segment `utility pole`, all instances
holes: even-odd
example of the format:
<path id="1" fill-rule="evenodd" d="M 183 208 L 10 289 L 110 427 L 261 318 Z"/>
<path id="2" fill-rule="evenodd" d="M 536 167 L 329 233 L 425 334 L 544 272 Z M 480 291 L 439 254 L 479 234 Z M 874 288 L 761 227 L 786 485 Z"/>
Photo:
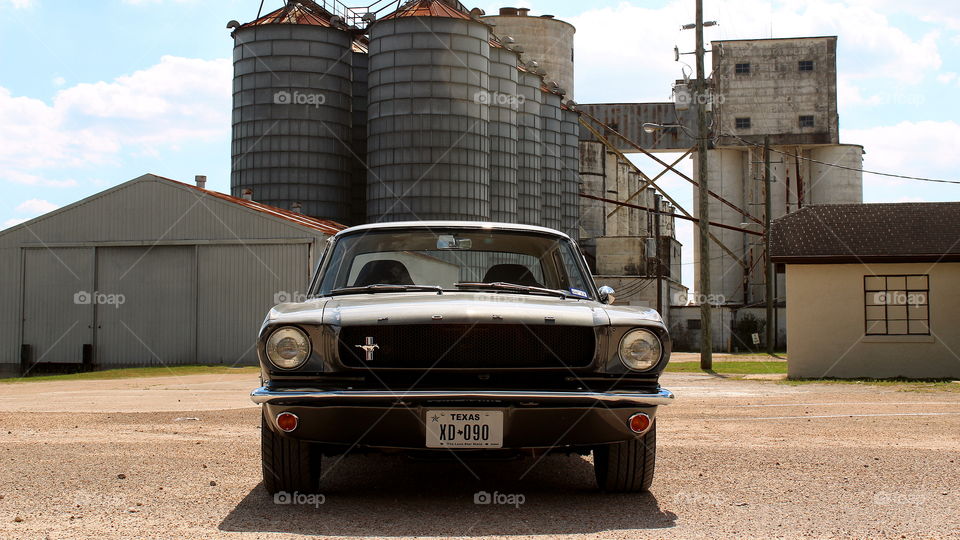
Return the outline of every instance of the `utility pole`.
<path id="1" fill-rule="evenodd" d="M 656 302 L 658 313 L 663 314 L 662 268 L 661 249 L 661 217 L 662 197 L 658 194 L 654 195 L 655 212 L 653 217 L 654 223 L 654 231 L 656 266 L 656 281 L 657 291 Z"/>
<path id="2" fill-rule="evenodd" d="M 775 326 L 774 315 L 774 300 L 773 269 L 770 251 L 771 243 L 771 237 L 770 233 L 771 227 L 772 199 L 771 195 L 772 187 L 769 136 L 764 137 L 764 159 L 765 207 L 764 226 L 765 262 L 766 312 L 766 350 L 769 355 L 774 355 Z"/>
<path id="3" fill-rule="evenodd" d="M 698 286 L 700 298 L 701 326 L 700 367 L 705 370 L 712 369 L 712 326 L 710 272 L 710 264 L 709 211 L 707 161 L 708 142 L 706 105 L 708 98 L 706 90 L 704 59 L 705 55 L 704 42 L 703 0 L 696 0 L 696 78 L 694 92 L 694 102 L 697 108 L 698 129 L 697 133 L 699 228 L 700 279 Z"/>

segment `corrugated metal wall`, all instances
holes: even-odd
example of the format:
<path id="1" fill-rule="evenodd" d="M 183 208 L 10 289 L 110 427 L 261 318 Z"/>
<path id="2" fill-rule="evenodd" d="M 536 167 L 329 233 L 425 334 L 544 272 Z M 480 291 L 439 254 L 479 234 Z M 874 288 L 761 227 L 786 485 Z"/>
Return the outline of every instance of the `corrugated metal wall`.
<path id="1" fill-rule="evenodd" d="M 255 363 L 257 358 L 254 347 L 259 329 L 265 315 L 264 305 L 274 305 L 276 300 L 298 301 L 305 298 L 309 264 L 309 244 L 272 245 L 261 244 L 246 246 L 234 245 L 198 246 L 198 290 L 197 305 L 198 357 L 214 363 L 233 364 L 237 362 L 248 364 Z M 233 274 L 234 280 L 221 279 L 224 274 Z M 287 289 L 294 284 L 304 285 L 294 290 Z"/>
<path id="2" fill-rule="evenodd" d="M 326 235 L 154 177 L 145 176 L 0 235 L 0 299 L 0 368 L 9 372 L 19 367 L 21 342 L 35 346 L 34 360 L 46 362 L 81 362 L 83 344 L 94 344 L 94 361 L 103 366 L 196 363 L 254 363 L 255 356 L 249 348 L 266 313 L 276 298 L 296 298 L 306 291 L 311 270 Z M 99 294 L 101 300 L 123 294 L 123 304 L 97 304 L 97 299 L 75 302 L 78 293 Z"/>
<path id="3" fill-rule="evenodd" d="M 579 114 L 565 107 L 562 112 L 562 154 L 563 162 L 561 200 L 562 230 L 575 239 L 579 238 L 580 205 L 579 142 Z"/>
<path id="4" fill-rule="evenodd" d="M 238 198 L 244 188 L 252 188 L 256 200 L 288 210 L 294 202 L 301 202 L 304 214 L 345 222 L 350 221 L 350 188 L 352 159 L 347 146 L 351 139 L 351 34 L 337 29 L 314 25 L 288 24 L 269 24 L 237 29 L 234 33 L 234 95 L 231 190 Z"/>
<path id="5" fill-rule="evenodd" d="M 520 106 L 517 86 L 519 73 L 517 67 L 519 59 L 517 53 L 510 51 L 499 46 L 492 46 L 490 52 L 490 91 L 486 99 L 490 105 L 490 122 L 489 126 L 491 146 L 490 163 L 490 176 L 491 220 L 500 222 L 515 223 L 518 216 L 517 200 L 518 196 L 518 147 L 518 110 Z"/>
<path id="6" fill-rule="evenodd" d="M 488 27 L 480 22 L 439 17 L 403 17 L 376 22 L 370 29 L 370 56 L 368 126 L 368 161 L 371 169 L 368 178 L 368 218 L 369 222 L 427 219 L 490 220 L 490 169 L 489 106 L 478 97 L 487 91 L 490 51 Z"/>
<path id="7" fill-rule="evenodd" d="M 562 229 L 562 215 L 561 204 L 563 159 L 562 154 L 562 132 L 561 97 L 551 92 L 542 92 L 542 99 L 541 112 L 542 126 L 541 133 L 543 148 L 541 167 L 542 191 L 542 214 L 541 225 L 556 229 Z"/>
<path id="8" fill-rule="evenodd" d="M 542 100 L 540 87 L 542 82 L 541 77 L 529 72 L 519 72 L 519 94 L 523 99 L 518 114 L 518 223 L 537 225 L 542 224 L 542 210 L 541 163 L 543 152 L 540 109 Z"/>

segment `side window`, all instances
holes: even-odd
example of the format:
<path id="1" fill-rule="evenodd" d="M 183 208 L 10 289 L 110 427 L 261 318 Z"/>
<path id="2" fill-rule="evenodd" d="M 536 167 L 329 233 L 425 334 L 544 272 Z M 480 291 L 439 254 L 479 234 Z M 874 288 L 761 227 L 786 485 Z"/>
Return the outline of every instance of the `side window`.
<path id="1" fill-rule="evenodd" d="M 929 310 L 929 275 L 880 275 L 864 277 L 865 335 L 930 335 Z"/>

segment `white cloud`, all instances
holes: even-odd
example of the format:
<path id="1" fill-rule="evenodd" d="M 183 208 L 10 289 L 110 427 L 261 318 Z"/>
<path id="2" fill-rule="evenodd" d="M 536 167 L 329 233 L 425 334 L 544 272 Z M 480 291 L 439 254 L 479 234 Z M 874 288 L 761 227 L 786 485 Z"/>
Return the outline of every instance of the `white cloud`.
<path id="1" fill-rule="evenodd" d="M 949 84 L 957 80 L 958 76 L 957 72 L 944 72 L 937 76 L 938 82 L 945 84 Z"/>
<path id="2" fill-rule="evenodd" d="M 60 207 L 58 205 L 42 199 L 30 199 L 18 205 L 15 209 L 16 212 L 24 214 L 37 215 L 44 214 Z"/>
<path id="3" fill-rule="evenodd" d="M 61 76 L 57 76 L 52 79 L 52 83 L 56 86 L 62 86 L 66 83 L 66 79 Z"/>
<path id="4" fill-rule="evenodd" d="M 706 19 L 718 19 L 720 26 L 706 30 L 707 40 L 764 38 L 777 37 L 839 35 L 838 67 L 850 91 L 856 82 L 878 81 L 882 84 L 916 85 L 941 68 L 942 61 L 938 45 L 941 31 L 935 30 L 915 39 L 896 26 L 888 15 L 896 10 L 889 6 L 882 10 L 871 2 L 854 0 L 843 3 L 832 0 L 773 3 L 768 0 L 731 0 L 707 6 Z M 678 44 L 682 52 L 693 51 L 693 31 L 680 32 L 679 26 L 692 21 L 692 7 L 687 0 L 672 0 L 660 8 L 650 9 L 626 3 L 610 8 L 593 9 L 567 20 L 577 27 L 576 39 L 577 57 L 583 59 L 576 65 L 577 97 L 580 102 L 614 101 L 668 100 L 670 83 L 681 76 L 681 65 L 673 61 L 673 45 Z M 693 56 L 685 56 L 680 59 L 693 66 Z M 870 96 L 863 96 L 864 103 L 870 104 Z"/>
<path id="5" fill-rule="evenodd" d="M 78 185 L 74 180 L 47 180 L 41 176 L 50 174 L 48 170 L 76 169 L 87 166 L 119 163 L 125 152 L 140 154 L 158 153 L 164 148 L 229 137 L 232 66 L 228 59 L 206 60 L 164 56 L 158 64 L 108 82 L 82 83 L 60 90 L 50 104 L 38 99 L 15 96 L 6 88 L 0 87 L 0 143 L 0 178 L 21 184 L 66 187 Z"/>
<path id="6" fill-rule="evenodd" d="M 18 9 L 29 8 L 33 6 L 35 0 L 0 0 L 0 6 L 7 5 L 11 5 L 13 8 Z"/>
<path id="7" fill-rule="evenodd" d="M 13 170 L 0 171 L 0 179 L 9 181 L 15 183 L 26 185 L 47 187 L 64 188 L 75 187 L 79 184 L 74 179 L 60 180 L 53 180 L 33 174 L 25 173 L 21 171 Z"/>
<path id="8" fill-rule="evenodd" d="M 960 181 L 960 155 L 955 152 L 955 141 L 960 140 L 960 123 L 952 121 L 925 121 L 915 122 L 906 121 L 893 125 L 863 129 L 841 130 L 841 140 L 855 141 L 865 147 L 866 152 L 863 163 L 863 169 L 893 174 L 935 178 Z M 904 190 L 929 189 L 937 188 L 939 196 L 954 200 L 960 199 L 960 186 L 950 186 L 872 175 L 867 173 L 863 175 L 865 202 L 873 202 L 878 196 L 886 200 L 903 196 Z"/>
<path id="9" fill-rule="evenodd" d="M 3 222 L 3 228 L 8 228 L 28 221 L 28 219 L 24 218 L 11 218 Z"/>

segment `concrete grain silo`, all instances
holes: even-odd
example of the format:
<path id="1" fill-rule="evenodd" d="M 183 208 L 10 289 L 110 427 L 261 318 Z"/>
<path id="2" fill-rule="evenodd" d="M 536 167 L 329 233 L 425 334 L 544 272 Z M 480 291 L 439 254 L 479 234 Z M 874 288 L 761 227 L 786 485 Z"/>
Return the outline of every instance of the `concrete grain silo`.
<path id="1" fill-rule="evenodd" d="M 863 147 L 859 145 L 843 144 L 839 144 L 812 148 L 809 153 L 811 160 L 809 178 L 813 180 L 812 184 L 809 188 L 809 204 L 827 204 L 862 203 L 862 179 Z"/>
<path id="2" fill-rule="evenodd" d="M 489 89 L 490 31 L 488 26 L 473 19 L 470 15 L 439 0 L 420 0 L 407 4 L 371 25 L 369 50 L 368 161 L 370 168 L 367 180 L 367 219 L 371 222 L 399 220 L 441 219 L 489 220 L 491 216 L 489 115 L 490 107 L 483 97 Z"/>
<path id="3" fill-rule="evenodd" d="M 495 24 L 496 34 L 502 38 L 511 37 L 525 48 L 524 60 L 536 62 L 545 72 L 548 79 L 557 81 L 560 86 L 566 90 L 566 99 L 574 99 L 574 43 L 575 27 L 569 23 L 556 19 L 551 15 L 529 16 L 529 8 L 504 7 L 500 9 L 498 15 L 485 16 L 482 20 Z"/>
<path id="4" fill-rule="evenodd" d="M 542 123 L 540 113 L 542 98 L 541 86 L 542 80 L 540 76 L 525 68 L 520 70 L 518 90 L 522 98 L 518 113 L 518 223 L 540 225 L 542 221 L 542 204 L 541 171 L 543 148 L 541 129 Z"/>
<path id="5" fill-rule="evenodd" d="M 516 222 L 518 217 L 518 113 L 521 105 L 518 90 L 519 73 L 517 67 L 519 63 L 518 53 L 508 50 L 496 38 L 491 39 L 489 90 L 487 100 L 490 106 L 489 134 L 491 147 L 490 161 L 491 213 L 492 221 L 509 222 Z"/>
<path id="6" fill-rule="evenodd" d="M 352 36 L 332 23 L 329 18 L 306 10 L 298 4 L 293 3 L 237 28 L 234 32 L 234 75 L 231 192 L 238 197 L 247 189 L 252 190 L 254 200 L 290 210 L 295 203 L 301 203 L 303 214 L 350 223 L 350 190 L 352 159 L 347 145 L 351 138 L 351 76 L 350 55 Z"/>
<path id="7" fill-rule="evenodd" d="M 541 136 L 543 147 L 541 166 L 542 211 L 541 224 L 546 227 L 557 229 L 562 229 L 562 173 L 563 165 L 562 146 L 563 140 L 562 131 L 561 96 L 557 90 L 544 85 L 541 90 L 543 102 L 541 106 Z"/>

